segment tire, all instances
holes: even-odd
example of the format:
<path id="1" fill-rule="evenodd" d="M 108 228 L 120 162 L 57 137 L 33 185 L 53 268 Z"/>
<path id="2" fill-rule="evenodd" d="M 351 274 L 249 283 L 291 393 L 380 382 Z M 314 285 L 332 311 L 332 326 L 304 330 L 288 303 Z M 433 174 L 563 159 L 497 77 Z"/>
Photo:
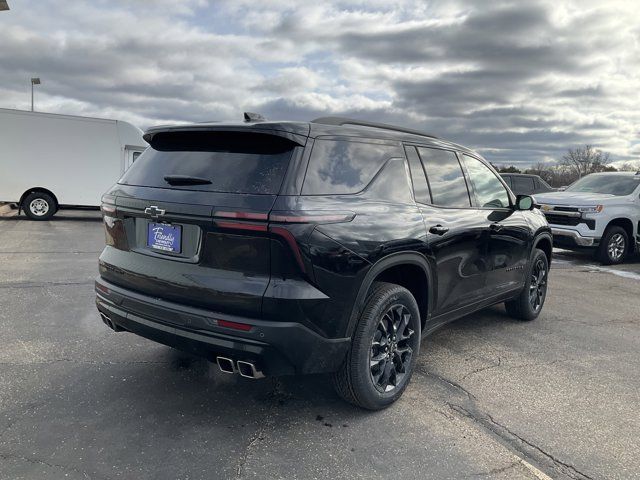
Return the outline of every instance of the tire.
<path id="1" fill-rule="evenodd" d="M 603 265 L 610 265 L 622 263 L 625 259 L 629 250 L 629 238 L 627 233 L 621 226 L 610 226 L 605 231 L 597 251 L 597 258 Z"/>
<path id="2" fill-rule="evenodd" d="M 57 205 L 55 199 L 50 195 L 44 192 L 31 192 L 24 200 L 22 204 L 22 208 L 29 219 L 40 221 L 49 220 L 57 212 Z"/>
<path id="3" fill-rule="evenodd" d="M 371 289 L 353 335 L 351 348 L 340 370 L 333 374 L 333 384 L 339 396 L 357 406 L 371 410 L 378 410 L 389 406 L 401 396 L 410 381 L 420 349 L 421 323 L 417 302 L 411 293 L 403 287 L 391 283 L 375 282 Z M 385 328 L 389 334 L 390 340 L 386 347 L 387 339 L 384 333 Z M 398 328 L 392 329 L 393 324 Z"/>
<path id="4" fill-rule="evenodd" d="M 535 249 L 529 264 L 525 286 L 520 294 L 512 300 L 505 302 L 505 307 L 508 315 L 516 319 L 527 321 L 532 321 L 538 317 L 544 305 L 546 297 L 548 282 L 549 263 L 546 254 L 541 249 Z"/>

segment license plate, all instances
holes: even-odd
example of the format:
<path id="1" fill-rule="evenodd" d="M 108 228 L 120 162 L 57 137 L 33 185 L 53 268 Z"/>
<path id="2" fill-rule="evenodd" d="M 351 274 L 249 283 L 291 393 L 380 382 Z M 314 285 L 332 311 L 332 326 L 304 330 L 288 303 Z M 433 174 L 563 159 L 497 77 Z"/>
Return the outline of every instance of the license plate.
<path id="1" fill-rule="evenodd" d="M 153 249 L 176 253 L 181 253 L 181 226 L 177 226 L 161 223 L 149 223 L 148 228 L 147 246 Z"/>

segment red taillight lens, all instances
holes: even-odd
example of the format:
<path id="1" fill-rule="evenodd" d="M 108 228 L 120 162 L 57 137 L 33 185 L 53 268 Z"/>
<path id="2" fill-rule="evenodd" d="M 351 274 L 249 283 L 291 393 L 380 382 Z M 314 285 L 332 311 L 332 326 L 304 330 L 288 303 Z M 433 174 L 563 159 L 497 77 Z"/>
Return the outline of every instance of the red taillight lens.
<path id="1" fill-rule="evenodd" d="M 356 216 L 353 212 L 325 212 L 319 211 L 317 212 L 272 212 L 269 216 L 269 221 L 279 223 L 330 223 L 349 222 Z"/>
<path id="2" fill-rule="evenodd" d="M 243 331 L 248 331 L 252 329 L 252 325 L 236 322 L 218 319 L 217 322 L 218 326 Z"/>
<path id="3" fill-rule="evenodd" d="M 287 228 L 273 224 L 289 225 L 294 224 L 319 224 L 349 222 L 355 217 L 355 213 L 351 212 L 305 211 L 275 211 L 268 214 L 264 213 L 240 211 L 215 211 L 214 216 L 215 225 L 222 228 L 249 231 L 270 232 L 279 236 L 285 240 L 292 252 L 296 262 L 304 273 L 305 267 L 301 252 L 295 237 Z"/>
<path id="4" fill-rule="evenodd" d="M 257 225 L 245 223 L 235 222 L 220 221 L 216 221 L 216 225 L 221 228 L 225 228 L 243 230 L 256 231 L 260 231 L 267 232 L 267 225 Z"/>
<path id="5" fill-rule="evenodd" d="M 235 219 L 250 220 L 264 221 L 268 220 L 268 213 L 243 212 L 217 211 L 214 213 L 214 217 Z"/>

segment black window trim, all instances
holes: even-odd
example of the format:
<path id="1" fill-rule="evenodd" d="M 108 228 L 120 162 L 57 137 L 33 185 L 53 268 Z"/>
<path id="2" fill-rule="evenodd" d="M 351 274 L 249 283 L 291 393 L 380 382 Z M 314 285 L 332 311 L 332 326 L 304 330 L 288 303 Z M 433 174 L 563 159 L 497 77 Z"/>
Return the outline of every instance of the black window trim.
<path id="1" fill-rule="evenodd" d="M 432 202 L 433 200 L 431 192 L 431 187 L 428 178 L 424 169 L 424 166 L 417 150 L 417 147 L 413 145 L 403 145 L 403 150 L 405 157 L 405 162 L 409 170 L 410 177 L 412 190 L 411 193 L 413 199 L 416 204 L 421 205 L 432 205 L 432 203 L 424 203 L 418 200 L 415 193 L 415 185 L 411 168 L 410 161 L 407 155 L 407 148 L 413 148 L 418 158 L 420 168 L 423 173 L 424 177 L 427 187 L 429 198 Z"/>
<path id="2" fill-rule="evenodd" d="M 433 149 L 442 150 L 454 153 L 460 165 L 467 188 L 467 192 L 469 197 L 470 205 L 465 207 L 447 206 L 430 203 L 425 204 L 416 200 L 414 195 L 414 199 L 418 205 L 422 205 L 434 208 L 458 210 L 464 210 L 475 209 L 473 202 L 471 199 L 471 192 L 470 192 L 466 169 L 461 165 L 457 150 L 440 146 L 436 146 L 411 142 L 403 142 L 404 147 L 405 146 L 415 147 L 420 160 L 427 183 L 431 200 L 433 203 L 433 196 L 431 191 L 431 187 L 428 176 L 425 171 L 423 162 L 418 149 L 419 147 Z M 406 160 L 408 163 L 408 158 Z M 406 150 L 405 155 L 406 157 Z"/>

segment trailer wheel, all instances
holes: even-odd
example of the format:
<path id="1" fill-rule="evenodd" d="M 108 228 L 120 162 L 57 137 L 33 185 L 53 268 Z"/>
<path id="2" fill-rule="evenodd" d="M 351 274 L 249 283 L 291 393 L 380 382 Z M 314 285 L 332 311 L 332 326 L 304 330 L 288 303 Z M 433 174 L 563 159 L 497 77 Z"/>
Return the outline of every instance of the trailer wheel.
<path id="1" fill-rule="evenodd" d="M 53 197 L 47 193 L 43 192 L 31 192 L 24 200 L 22 204 L 23 209 L 28 218 L 32 220 L 44 221 L 49 219 L 57 212 L 57 204 Z"/>

